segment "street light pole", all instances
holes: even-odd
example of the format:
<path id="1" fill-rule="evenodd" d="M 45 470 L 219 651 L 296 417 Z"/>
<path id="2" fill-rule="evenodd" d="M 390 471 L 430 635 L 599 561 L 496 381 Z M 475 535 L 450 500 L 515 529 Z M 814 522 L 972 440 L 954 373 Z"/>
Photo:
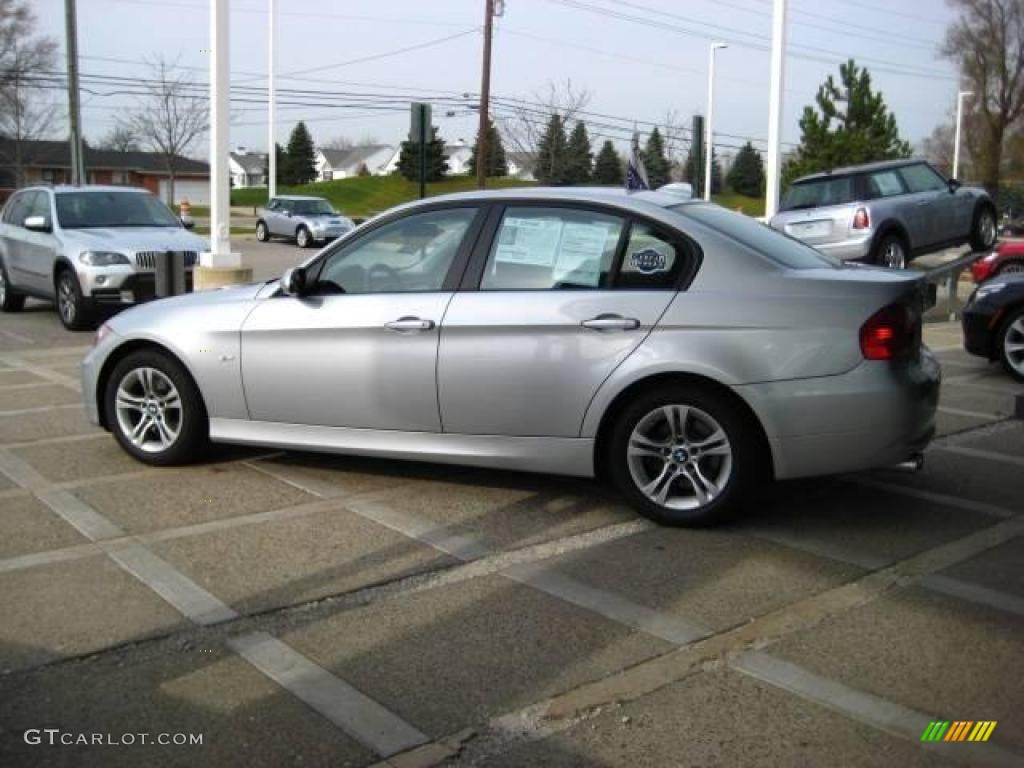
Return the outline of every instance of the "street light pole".
<path id="1" fill-rule="evenodd" d="M 707 116 L 705 126 L 705 139 L 704 186 L 704 200 L 711 200 L 711 186 L 713 151 L 713 127 L 714 81 L 715 55 L 717 50 L 729 47 L 724 43 L 714 41 L 709 47 L 709 63 L 707 109 Z"/>
<path id="2" fill-rule="evenodd" d="M 766 166 L 766 195 L 765 216 L 768 220 L 777 212 L 780 192 L 782 113 L 784 74 L 786 15 L 786 0 L 774 0 L 772 22 L 772 38 L 770 58 L 770 90 L 768 144 Z"/>
<path id="3" fill-rule="evenodd" d="M 486 185 L 487 160 L 488 156 L 489 108 L 489 100 L 491 65 L 492 36 L 494 9 L 494 0 L 485 0 L 485 16 L 483 57 L 479 117 L 476 158 L 477 188 L 484 189 Z"/>
<path id="4" fill-rule="evenodd" d="M 77 185 L 86 184 L 82 139 L 78 62 L 76 7 L 75 0 L 65 0 L 67 65 L 69 109 L 71 173 L 71 183 Z"/>
<path id="5" fill-rule="evenodd" d="M 963 102 L 965 98 L 974 94 L 970 91 L 959 91 L 957 101 L 956 121 L 954 143 L 954 150 L 952 170 L 952 178 L 958 179 L 961 139 L 961 129 L 963 106 Z"/>
<path id="6" fill-rule="evenodd" d="M 276 196 L 277 165 L 276 150 L 276 93 L 274 80 L 276 67 L 275 51 L 276 21 L 276 0 L 269 0 L 268 43 L 268 199 Z"/>

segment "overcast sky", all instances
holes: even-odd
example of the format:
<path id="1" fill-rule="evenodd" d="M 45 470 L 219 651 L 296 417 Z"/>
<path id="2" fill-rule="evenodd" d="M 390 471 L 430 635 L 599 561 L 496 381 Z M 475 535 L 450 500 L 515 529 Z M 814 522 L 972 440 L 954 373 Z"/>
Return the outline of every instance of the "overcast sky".
<path id="1" fill-rule="evenodd" d="M 713 40 L 728 41 L 729 48 L 717 53 L 716 144 L 740 144 L 746 136 L 763 148 L 768 118 L 768 50 L 772 2 L 763 0 L 506 0 L 504 17 L 496 22 L 492 90 L 498 97 L 531 99 L 551 81 L 566 81 L 593 94 L 587 110 L 604 115 L 592 132 L 622 138 L 633 121 L 662 121 L 670 109 L 687 120 L 706 105 L 708 43 Z M 279 106 L 277 137 L 283 144 L 296 120 L 305 119 L 316 141 L 341 135 L 396 144 L 408 129 L 408 97 L 433 95 L 435 121 L 446 140 L 474 139 L 476 115 L 457 104 L 460 93 L 479 92 L 484 0 L 279 0 L 278 75 L 304 72 L 293 79 L 278 78 L 280 87 L 308 92 L 280 96 L 280 101 L 322 102 Z M 798 117 L 822 81 L 849 55 L 868 67 L 895 114 L 902 134 L 915 144 L 948 116 L 956 98 L 956 68 L 935 53 L 953 13 L 942 0 L 790 0 L 786 73 L 784 141 L 799 141 Z M 78 0 L 81 69 L 84 75 L 147 77 L 144 61 L 158 55 L 175 59 L 202 83 L 206 83 L 209 45 L 208 0 Z M 267 67 L 267 0 L 231 0 L 231 78 L 235 97 L 259 101 Z M 86 138 L 98 141 L 135 97 L 121 93 L 126 85 L 88 85 L 82 116 Z M 261 150 L 268 144 L 264 104 L 235 102 L 231 143 Z M 43 32 L 63 41 L 64 0 L 33 0 Z M 353 106 L 353 93 L 372 94 L 372 103 L 363 97 Z M 206 156 L 206 145 L 199 145 L 193 154 Z"/>

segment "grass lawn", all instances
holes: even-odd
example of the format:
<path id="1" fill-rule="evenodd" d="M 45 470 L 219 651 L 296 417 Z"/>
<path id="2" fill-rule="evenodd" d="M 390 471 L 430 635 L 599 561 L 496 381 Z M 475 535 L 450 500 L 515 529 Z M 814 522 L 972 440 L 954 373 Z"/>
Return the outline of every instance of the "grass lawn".
<path id="1" fill-rule="evenodd" d="M 729 193 L 714 195 L 712 197 L 713 202 L 731 210 L 741 209 L 742 213 L 751 216 L 759 217 L 764 215 L 765 202 L 764 198 L 753 198 L 731 192 Z"/>

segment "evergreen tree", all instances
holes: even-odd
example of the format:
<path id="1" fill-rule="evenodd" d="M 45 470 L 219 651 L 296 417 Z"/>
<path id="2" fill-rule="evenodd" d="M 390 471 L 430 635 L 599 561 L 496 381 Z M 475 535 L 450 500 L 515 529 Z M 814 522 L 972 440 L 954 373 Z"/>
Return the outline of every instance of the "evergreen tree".
<path id="1" fill-rule="evenodd" d="M 656 189 L 665 184 L 669 183 L 671 174 L 671 165 L 666 155 L 662 135 L 656 125 L 649 135 L 645 146 L 641 153 L 651 189 Z"/>
<path id="2" fill-rule="evenodd" d="M 288 184 L 287 178 L 288 166 L 287 154 L 281 144 L 275 142 L 276 174 L 277 178 L 276 180 L 278 184 Z M 265 177 L 268 181 L 268 186 L 270 178 L 269 159 L 269 154 L 267 155 L 268 160 L 264 168 L 265 172 Z"/>
<path id="3" fill-rule="evenodd" d="M 624 185 L 624 177 L 622 160 L 611 141 L 606 140 L 597 155 L 594 166 L 593 175 L 594 182 L 601 185 Z"/>
<path id="4" fill-rule="evenodd" d="M 309 183 L 316 178 L 315 157 L 315 149 L 312 137 L 304 123 L 300 121 L 291 132 L 288 143 L 286 164 L 285 183 L 289 185 L 297 185 Z"/>
<path id="5" fill-rule="evenodd" d="M 487 154 L 486 177 L 504 177 L 508 175 L 508 169 L 507 158 L 500 134 L 493 121 L 489 119 L 487 131 Z M 479 143 L 479 130 L 472 149 L 468 165 L 470 174 L 474 176 L 477 172 L 476 161 Z"/>
<path id="6" fill-rule="evenodd" d="M 538 144 L 536 169 L 535 174 L 539 182 L 546 185 L 559 185 L 567 183 L 567 175 L 566 168 L 568 147 L 562 117 L 557 113 L 553 113 Z"/>
<path id="7" fill-rule="evenodd" d="M 694 168 L 695 160 L 692 149 L 687 156 L 684 168 L 684 176 L 686 181 L 693 185 L 695 194 L 704 183 L 703 169 L 698 170 Z M 712 194 L 717 194 L 721 191 L 722 183 L 722 171 L 720 163 L 717 156 L 717 151 L 713 149 L 712 154 L 711 177 L 711 190 Z"/>
<path id="8" fill-rule="evenodd" d="M 760 197 L 764 192 L 765 178 L 763 161 L 760 153 L 753 146 L 749 140 L 738 152 L 728 175 L 728 185 L 737 193 L 751 197 Z"/>
<path id="9" fill-rule="evenodd" d="M 860 164 L 874 161 L 910 157 L 911 149 L 909 143 L 900 137 L 894 115 L 889 112 L 882 94 L 874 92 L 868 70 L 858 67 L 852 59 L 840 66 L 840 83 L 830 75 L 819 89 L 816 98 L 817 109 L 807 105 L 800 120 L 801 142 L 794 158 L 786 165 L 784 176 L 787 181 L 798 176 L 840 166 Z"/>
<path id="10" fill-rule="evenodd" d="M 581 120 L 577 122 L 568 140 L 566 158 L 566 181 L 570 184 L 585 184 L 591 180 L 593 173 L 593 154 L 590 140 L 585 125 Z"/>
<path id="11" fill-rule="evenodd" d="M 447 174 L 448 170 L 447 160 L 444 153 L 444 141 L 440 136 L 436 126 L 431 126 L 431 139 L 426 145 L 426 181 L 431 182 L 441 181 Z M 420 172 L 420 150 L 418 142 L 407 141 L 402 142 L 398 168 L 399 173 L 405 178 L 411 181 L 418 181 Z"/>

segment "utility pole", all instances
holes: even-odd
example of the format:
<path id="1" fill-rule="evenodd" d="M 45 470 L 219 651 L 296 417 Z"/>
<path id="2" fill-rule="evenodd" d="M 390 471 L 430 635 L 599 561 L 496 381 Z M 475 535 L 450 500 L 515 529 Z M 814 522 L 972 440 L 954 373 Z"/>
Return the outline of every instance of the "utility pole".
<path id="1" fill-rule="evenodd" d="M 479 114 L 479 122 L 476 157 L 477 187 L 483 190 L 486 186 L 486 180 L 488 160 L 489 105 L 493 19 L 495 15 L 495 0 L 485 0 L 484 40 L 482 74 Z"/>
<path id="2" fill-rule="evenodd" d="M 766 197 L 765 216 L 768 220 L 777 212 L 780 192 L 782 112 L 785 52 L 786 0 L 774 0 L 772 23 L 772 37 L 770 59 L 770 86 L 769 125 L 766 170 Z"/>
<path id="3" fill-rule="evenodd" d="M 71 184 L 80 185 L 86 183 L 81 128 L 80 94 L 78 64 L 76 8 L 74 0 L 65 0 L 67 65 L 69 107 L 71 174 Z"/>
<path id="4" fill-rule="evenodd" d="M 268 177 L 268 199 L 276 196 L 277 165 L 276 150 L 276 93 L 274 80 L 276 67 L 275 50 L 276 20 L 276 0 L 269 0 L 268 47 Z"/>
<path id="5" fill-rule="evenodd" d="M 961 137 L 961 128 L 963 108 L 963 102 L 965 98 L 973 95 L 972 91 L 960 91 L 958 94 L 957 103 L 956 120 L 954 144 L 954 152 L 952 170 L 952 179 L 958 179 L 960 155 Z"/>

